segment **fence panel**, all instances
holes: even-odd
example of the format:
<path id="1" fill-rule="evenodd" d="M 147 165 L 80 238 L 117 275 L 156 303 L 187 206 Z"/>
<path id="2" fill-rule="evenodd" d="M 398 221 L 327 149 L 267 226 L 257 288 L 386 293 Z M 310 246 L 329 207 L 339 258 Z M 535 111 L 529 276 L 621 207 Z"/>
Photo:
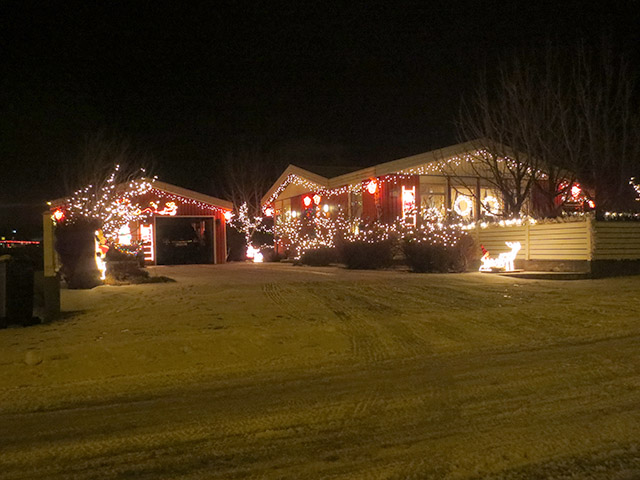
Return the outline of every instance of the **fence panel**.
<path id="1" fill-rule="evenodd" d="M 636 260 L 640 259 L 640 222 L 626 222 L 598 221 L 594 223 L 594 241 L 593 260 Z"/>
<path id="2" fill-rule="evenodd" d="M 587 220 L 580 222 L 538 224 L 530 225 L 530 243 L 529 258 L 533 260 L 589 260 L 591 252 L 590 230 L 589 222 Z"/>

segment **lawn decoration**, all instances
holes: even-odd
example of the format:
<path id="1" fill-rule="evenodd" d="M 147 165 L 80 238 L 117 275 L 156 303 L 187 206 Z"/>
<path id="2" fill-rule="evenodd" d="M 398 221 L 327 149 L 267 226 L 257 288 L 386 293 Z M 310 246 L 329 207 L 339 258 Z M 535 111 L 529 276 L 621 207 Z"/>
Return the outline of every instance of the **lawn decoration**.
<path id="1" fill-rule="evenodd" d="M 96 265 L 100 273 L 100 279 L 105 281 L 106 275 L 106 255 L 109 249 L 106 238 L 101 230 L 97 230 L 95 233 L 95 257 Z"/>
<path id="2" fill-rule="evenodd" d="M 482 272 L 508 272 L 515 271 L 514 262 L 515 258 L 521 247 L 521 242 L 504 242 L 512 250 L 509 252 L 502 253 L 496 258 L 491 258 L 489 252 L 482 246 L 483 255 L 481 259 L 482 264 L 478 270 Z"/>

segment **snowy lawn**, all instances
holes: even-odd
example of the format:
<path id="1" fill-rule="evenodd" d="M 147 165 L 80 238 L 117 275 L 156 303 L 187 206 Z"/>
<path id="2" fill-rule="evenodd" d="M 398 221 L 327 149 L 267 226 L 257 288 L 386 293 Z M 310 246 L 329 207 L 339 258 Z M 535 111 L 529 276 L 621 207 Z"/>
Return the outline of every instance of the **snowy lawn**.
<path id="1" fill-rule="evenodd" d="M 524 280 L 477 273 L 443 275 L 353 271 L 274 264 L 233 264 L 217 266 L 154 267 L 154 274 L 170 276 L 178 282 L 62 291 L 64 318 L 52 324 L 0 330 L 0 479 L 9 478 L 292 478 L 553 478 L 640 479 L 640 277 L 571 281 Z"/>

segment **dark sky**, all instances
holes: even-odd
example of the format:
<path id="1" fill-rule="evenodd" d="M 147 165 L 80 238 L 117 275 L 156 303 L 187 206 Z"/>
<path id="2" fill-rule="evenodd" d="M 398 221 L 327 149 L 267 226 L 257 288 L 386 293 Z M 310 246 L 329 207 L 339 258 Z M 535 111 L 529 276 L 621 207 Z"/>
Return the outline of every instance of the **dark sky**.
<path id="1" fill-rule="evenodd" d="M 337 2 L 203 2 L 181 1 L 173 3 L 150 1 L 0 1 L 0 159 L 1 163 L 0 216 L 4 226 L 12 221 L 7 205 L 32 204 L 64 194 L 58 164 L 74 159 L 85 139 L 99 130 L 126 137 L 157 158 L 159 179 L 215 195 L 216 161 L 232 145 L 298 142 L 340 147 L 349 163 L 365 165 L 413 154 L 456 142 L 453 123 L 461 96 L 470 93 L 481 69 L 516 50 L 545 43 L 571 43 L 582 37 L 590 42 L 607 33 L 619 46 L 638 50 L 640 27 L 639 2 L 606 2 L 591 8 L 581 1 L 539 2 L 460 2 Z"/>

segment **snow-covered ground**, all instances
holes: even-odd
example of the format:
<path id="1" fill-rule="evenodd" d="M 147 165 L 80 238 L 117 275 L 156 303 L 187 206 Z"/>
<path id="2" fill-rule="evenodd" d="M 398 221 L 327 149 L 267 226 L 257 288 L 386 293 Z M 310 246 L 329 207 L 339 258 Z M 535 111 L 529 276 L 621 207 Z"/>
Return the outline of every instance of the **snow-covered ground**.
<path id="1" fill-rule="evenodd" d="M 183 478 L 445 478 L 450 479 L 487 478 L 640 479 L 640 277 L 565 282 L 512 279 L 488 274 L 422 275 L 399 272 L 363 272 L 273 264 L 232 264 L 217 266 L 154 267 L 152 272 L 177 279 L 176 283 L 136 285 L 61 292 L 64 318 L 48 325 L 0 330 L 0 478 L 40 479 Z"/>

